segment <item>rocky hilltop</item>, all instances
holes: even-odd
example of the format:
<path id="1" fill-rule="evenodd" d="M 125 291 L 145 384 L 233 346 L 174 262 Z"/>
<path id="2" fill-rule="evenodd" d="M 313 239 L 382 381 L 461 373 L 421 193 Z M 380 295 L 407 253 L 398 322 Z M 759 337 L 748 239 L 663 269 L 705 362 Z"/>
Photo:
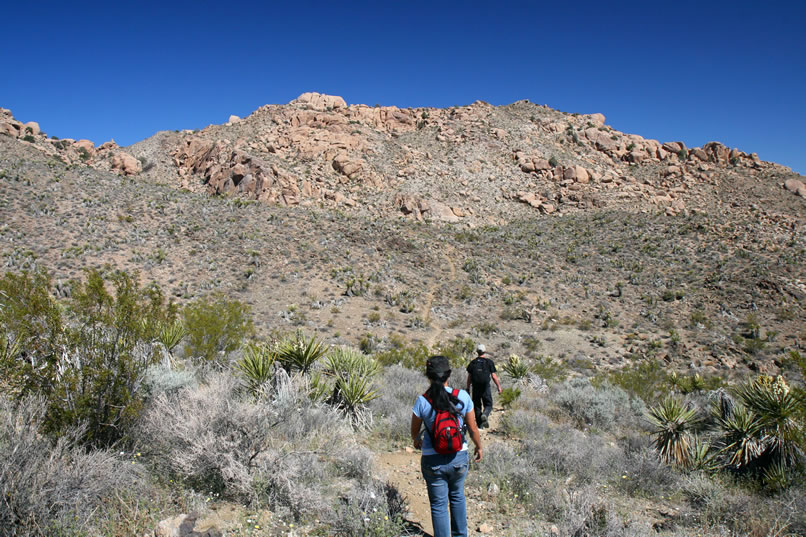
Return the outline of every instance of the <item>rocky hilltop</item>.
<path id="1" fill-rule="evenodd" d="M 765 198 L 760 210 L 775 220 L 787 219 L 780 205 L 792 206 L 792 196 L 806 197 L 802 178 L 783 166 L 761 161 L 757 155 L 714 142 L 690 149 L 682 142 L 661 142 L 611 129 L 602 114 L 569 114 L 525 101 L 497 107 L 478 101 L 468 106 L 439 109 L 349 105 L 340 97 L 305 92 L 287 105 L 264 105 L 244 119 L 232 115 L 226 124 L 210 126 L 199 131 L 163 132 L 123 150 L 111 141 L 96 148 L 89 140 L 48 139 L 36 123 L 17 123 L 6 109 L 0 118 L 0 132 L 33 143 L 37 148 L 62 160 L 213 194 L 238 197 L 284 206 L 323 206 L 355 214 L 465 224 L 469 226 L 496 224 L 530 216 L 564 214 L 592 208 L 659 209 L 672 216 L 688 210 L 706 210 L 715 202 L 756 204 L 755 195 Z M 725 198 L 738 182 L 748 182 L 748 199 Z"/>

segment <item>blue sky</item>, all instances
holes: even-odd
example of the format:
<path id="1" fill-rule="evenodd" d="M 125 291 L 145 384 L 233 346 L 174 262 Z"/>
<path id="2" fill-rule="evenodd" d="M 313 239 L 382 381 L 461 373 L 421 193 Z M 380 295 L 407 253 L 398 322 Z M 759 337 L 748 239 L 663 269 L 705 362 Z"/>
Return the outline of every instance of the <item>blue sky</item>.
<path id="1" fill-rule="evenodd" d="M 0 47 L 0 103 L 22 121 L 37 121 L 49 135 L 131 144 L 161 130 L 195 128 L 226 121 L 230 114 L 244 116 L 265 103 L 285 103 L 307 90 L 343 96 L 348 103 L 444 107 L 482 100 L 498 105 L 526 99 L 568 112 L 606 114 L 608 124 L 619 130 L 665 141 L 681 140 L 694 147 L 714 139 L 806 174 L 806 1 L 783 2 L 651 2 L 511 2 L 236 2 L 62 2 L 12 2 L 3 7 L 3 41 Z"/>

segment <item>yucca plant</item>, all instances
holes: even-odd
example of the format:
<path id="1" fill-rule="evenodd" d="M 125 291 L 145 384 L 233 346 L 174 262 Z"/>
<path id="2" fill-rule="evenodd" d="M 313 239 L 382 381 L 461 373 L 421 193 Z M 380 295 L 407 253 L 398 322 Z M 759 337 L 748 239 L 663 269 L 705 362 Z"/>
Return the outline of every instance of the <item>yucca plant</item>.
<path id="1" fill-rule="evenodd" d="M 380 369 L 378 362 L 374 359 L 352 348 L 342 346 L 333 348 L 327 356 L 326 370 L 330 375 L 341 378 L 348 378 L 354 376 L 371 378 L 375 376 Z"/>
<path id="2" fill-rule="evenodd" d="M 320 372 L 316 371 L 310 377 L 310 382 L 308 394 L 309 399 L 313 402 L 320 403 L 325 401 L 333 392 L 333 386 L 327 377 Z"/>
<path id="3" fill-rule="evenodd" d="M 0 334 L 0 363 L 13 360 L 22 349 L 22 343 L 20 339 L 12 337 L 8 334 L 4 332 Z"/>
<path id="4" fill-rule="evenodd" d="M 792 480 L 789 470 L 781 461 L 776 461 L 767 468 L 763 470 L 761 478 L 763 484 L 768 490 L 779 491 L 786 489 L 791 484 Z"/>
<path id="5" fill-rule="evenodd" d="M 157 340 L 164 345 L 168 352 L 172 352 L 175 347 L 180 343 L 187 333 L 187 331 L 181 319 L 177 319 L 170 323 L 166 323 L 159 327 L 159 331 L 157 334 Z"/>
<path id="6" fill-rule="evenodd" d="M 667 463 L 672 463 L 685 467 L 690 465 L 692 458 L 692 437 L 691 433 L 698 423 L 696 410 L 689 408 L 678 399 L 673 397 L 667 397 L 656 406 L 649 409 L 649 420 L 654 426 L 653 434 L 655 445 L 661 459 Z"/>
<path id="7" fill-rule="evenodd" d="M 529 367 L 522 361 L 520 357 L 514 354 L 511 354 L 508 359 L 507 363 L 502 368 L 511 378 L 517 382 L 525 381 L 529 373 Z"/>
<path id="8" fill-rule="evenodd" d="M 352 376 L 348 378 L 337 378 L 335 391 L 338 398 L 337 404 L 351 415 L 355 415 L 359 409 L 380 395 L 372 388 L 371 378 L 366 377 Z"/>
<path id="9" fill-rule="evenodd" d="M 272 378 L 274 370 L 274 366 L 277 356 L 266 343 L 250 342 L 243 346 L 243 357 L 235 364 L 243 377 L 247 389 L 254 394 L 268 381 Z"/>
<path id="10" fill-rule="evenodd" d="M 726 464 L 738 469 L 746 467 L 764 452 L 763 439 L 761 434 L 762 424 L 756 415 L 742 406 L 737 406 L 727 418 L 718 417 L 717 422 L 722 431 L 722 443 L 724 447 L 719 451 L 727 457 Z"/>
<path id="11" fill-rule="evenodd" d="M 804 440 L 805 426 L 802 418 L 806 402 L 801 391 L 791 390 L 783 377 L 774 378 L 766 376 L 761 376 L 740 386 L 734 390 L 736 397 L 747 410 L 755 416 L 758 424 L 756 432 L 757 441 L 761 445 L 763 454 L 769 461 L 765 466 L 778 461 L 788 468 L 798 463 L 803 456 L 806 446 Z"/>
<path id="12" fill-rule="evenodd" d="M 314 337 L 307 338 L 303 333 L 298 331 L 294 336 L 287 338 L 280 343 L 277 349 L 277 358 L 285 370 L 290 373 L 297 370 L 303 374 L 307 374 L 316 362 L 328 353 L 328 348 L 324 343 L 319 341 Z"/>
<path id="13" fill-rule="evenodd" d="M 689 467 L 694 470 L 701 470 L 709 472 L 715 471 L 718 467 L 718 463 L 711 448 L 711 444 L 702 440 L 698 437 L 695 437 L 691 443 L 689 458 Z"/>

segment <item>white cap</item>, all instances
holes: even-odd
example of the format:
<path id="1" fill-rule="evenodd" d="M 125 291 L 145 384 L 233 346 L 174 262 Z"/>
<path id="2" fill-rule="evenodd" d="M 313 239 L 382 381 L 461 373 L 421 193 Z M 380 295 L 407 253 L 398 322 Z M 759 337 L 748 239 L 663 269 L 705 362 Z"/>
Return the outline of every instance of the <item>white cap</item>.
<path id="1" fill-rule="evenodd" d="M 486 349 L 484 345 L 482 344 L 478 344 L 476 348 L 476 350 L 478 354 L 482 354 L 486 352 Z"/>

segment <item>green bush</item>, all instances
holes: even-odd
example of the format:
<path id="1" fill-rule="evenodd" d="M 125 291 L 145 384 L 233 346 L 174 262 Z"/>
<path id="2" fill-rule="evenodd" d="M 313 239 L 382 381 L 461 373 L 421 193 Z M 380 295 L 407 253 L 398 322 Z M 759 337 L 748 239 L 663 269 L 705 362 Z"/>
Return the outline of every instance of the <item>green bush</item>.
<path id="1" fill-rule="evenodd" d="M 2 373 L 13 395 L 41 394 L 48 402 L 48 410 L 43 421 L 43 430 L 57 437 L 77 425 L 82 425 L 82 440 L 95 446 L 108 446 L 122 438 L 139 413 L 144 395 L 142 391 L 146 370 L 155 360 L 151 344 L 158 326 L 175 319 L 176 309 L 170 302 L 166 303 L 158 286 L 140 288 L 133 277 L 122 271 L 104 275 L 93 269 L 88 273 L 86 282 L 75 285 L 70 299 L 62 306 L 50 296 L 50 283 L 45 275 L 7 274 L 0 285 L 0 306 L 6 341 L 13 341 L 18 352 L 13 356 L 8 353 L 2 365 Z M 112 293 L 106 288 L 111 283 Z"/>
<path id="2" fill-rule="evenodd" d="M 612 384 L 621 388 L 629 394 L 641 398 L 647 405 L 655 403 L 665 396 L 669 385 L 668 374 L 662 364 L 656 360 L 649 360 L 611 372 L 604 377 Z M 600 377 L 595 382 L 600 382 L 604 379 Z"/>
<path id="3" fill-rule="evenodd" d="M 243 339 L 253 334 L 253 324 L 251 319 L 249 306 L 236 300 L 229 300 L 219 294 L 215 296 L 199 299 L 185 307 L 182 312 L 184 324 L 187 334 L 186 352 L 193 356 L 209 361 L 214 359 L 219 353 L 227 353 L 235 350 L 240 346 Z"/>
<path id="4" fill-rule="evenodd" d="M 389 366 L 398 364 L 409 369 L 420 371 L 424 371 L 426 361 L 430 354 L 428 346 L 421 342 L 410 345 L 403 345 L 375 355 L 376 360 L 383 366 Z"/>
<path id="5" fill-rule="evenodd" d="M 519 388 L 508 387 L 508 388 L 503 389 L 500 395 L 500 402 L 504 408 L 508 408 L 521 396 L 522 392 Z"/>
<path id="6" fill-rule="evenodd" d="M 60 356 L 59 348 L 63 335 L 64 321 L 61 308 L 52 298 L 50 292 L 50 280 L 44 272 L 15 274 L 8 272 L 0 281 L 0 354 L 0 376 L 5 389 L 17 395 L 35 391 L 54 374 L 53 369 Z"/>

